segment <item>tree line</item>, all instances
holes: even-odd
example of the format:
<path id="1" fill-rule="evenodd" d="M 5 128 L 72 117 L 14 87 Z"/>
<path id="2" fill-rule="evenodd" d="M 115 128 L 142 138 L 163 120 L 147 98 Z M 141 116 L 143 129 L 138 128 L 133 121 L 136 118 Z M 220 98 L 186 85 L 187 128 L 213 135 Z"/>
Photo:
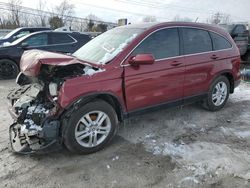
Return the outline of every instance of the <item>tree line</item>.
<path id="1" fill-rule="evenodd" d="M 2 13 L 0 16 L 0 29 L 13 29 L 19 27 L 26 27 L 30 26 L 37 27 L 49 27 L 53 29 L 62 27 L 67 26 L 74 29 L 74 30 L 82 32 L 86 31 L 97 32 L 104 32 L 108 29 L 117 25 L 114 23 L 108 22 L 104 22 L 96 16 L 91 14 L 84 18 L 75 17 L 75 6 L 67 1 L 69 0 L 64 0 L 58 5 L 49 9 L 46 6 L 46 0 L 39 0 L 38 4 L 36 9 L 28 8 L 22 6 L 22 0 L 9 0 L 8 3 L 0 3 L 0 9 Z"/>

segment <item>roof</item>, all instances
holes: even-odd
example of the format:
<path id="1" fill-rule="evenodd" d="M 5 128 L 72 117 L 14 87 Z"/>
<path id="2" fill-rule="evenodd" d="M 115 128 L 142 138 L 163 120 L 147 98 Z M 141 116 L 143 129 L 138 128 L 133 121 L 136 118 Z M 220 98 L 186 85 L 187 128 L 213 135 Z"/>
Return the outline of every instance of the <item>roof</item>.
<path id="1" fill-rule="evenodd" d="M 133 28 L 144 29 L 146 30 L 155 28 L 170 27 L 196 27 L 205 29 L 210 30 L 212 30 L 220 33 L 224 33 L 226 31 L 220 27 L 216 25 L 207 24 L 203 23 L 189 22 L 152 22 L 148 23 L 134 24 L 122 26 L 118 27 L 121 28 Z"/>

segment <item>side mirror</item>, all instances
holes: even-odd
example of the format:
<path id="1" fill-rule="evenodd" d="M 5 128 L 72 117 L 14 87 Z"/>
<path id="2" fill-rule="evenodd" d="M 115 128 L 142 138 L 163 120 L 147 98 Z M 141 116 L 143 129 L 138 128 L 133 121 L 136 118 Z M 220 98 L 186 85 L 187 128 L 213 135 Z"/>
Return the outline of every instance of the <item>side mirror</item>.
<path id="1" fill-rule="evenodd" d="M 129 64 L 132 65 L 136 66 L 143 65 L 149 65 L 154 63 L 155 61 L 155 59 L 153 55 L 151 54 L 139 54 L 133 57 L 129 60 Z"/>
<path id="2" fill-rule="evenodd" d="M 21 42 L 21 47 L 25 49 L 26 48 L 29 46 L 28 43 L 24 43 L 26 42 L 22 43 Z"/>

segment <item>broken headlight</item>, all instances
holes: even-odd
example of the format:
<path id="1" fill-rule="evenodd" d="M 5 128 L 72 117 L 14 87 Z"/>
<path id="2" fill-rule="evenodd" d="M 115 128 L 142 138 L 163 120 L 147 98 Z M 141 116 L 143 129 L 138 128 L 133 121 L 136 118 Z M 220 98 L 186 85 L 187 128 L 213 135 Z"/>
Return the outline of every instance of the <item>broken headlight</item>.
<path id="1" fill-rule="evenodd" d="M 58 95 L 58 85 L 55 83 L 51 82 L 49 85 L 49 91 L 51 96 L 53 97 Z"/>

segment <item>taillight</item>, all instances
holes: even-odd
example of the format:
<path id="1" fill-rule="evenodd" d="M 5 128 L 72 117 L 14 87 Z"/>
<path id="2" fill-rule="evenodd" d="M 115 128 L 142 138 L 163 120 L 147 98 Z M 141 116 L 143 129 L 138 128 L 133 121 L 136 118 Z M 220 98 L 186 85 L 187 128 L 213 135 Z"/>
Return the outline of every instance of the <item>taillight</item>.
<path id="1" fill-rule="evenodd" d="M 241 60 L 242 59 L 238 58 L 233 60 L 233 65 L 238 72 L 240 70 Z"/>

